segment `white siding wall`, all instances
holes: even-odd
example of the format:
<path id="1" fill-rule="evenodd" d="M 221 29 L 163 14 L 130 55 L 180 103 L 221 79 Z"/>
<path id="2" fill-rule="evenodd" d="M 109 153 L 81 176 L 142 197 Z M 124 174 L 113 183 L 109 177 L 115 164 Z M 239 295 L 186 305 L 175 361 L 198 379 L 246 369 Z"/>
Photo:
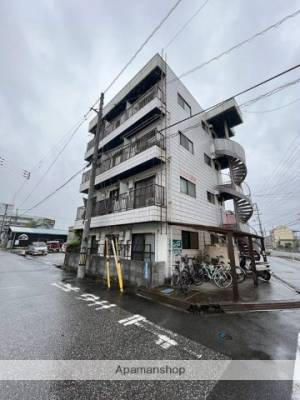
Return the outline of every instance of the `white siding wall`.
<path id="1" fill-rule="evenodd" d="M 212 205 L 207 199 L 207 191 L 214 193 L 218 180 L 219 173 L 213 167 L 209 167 L 204 161 L 204 152 L 211 157 L 211 148 L 213 141 L 212 136 L 202 129 L 201 124 L 201 116 L 196 117 L 168 130 L 167 135 L 172 135 L 168 141 L 168 152 L 170 157 L 168 191 L 168 216 L 172 221 L 208 225 L 221 225 L 221 208 L 218 203 Z M 177 92 L 188 102 L 192 109 L 192 114 L 201 111 L 201 107 L 179 80 L 169 84 L 167 88 L 167 109 L 169 116 L 169 123 L 171 124 L 187 117 L 190 114 L 180 106 L 177 101 Z M 196 199 L 180 192 L 180 176 L 196 184 Z M 194 144 L 194 154 L 192 154 L 181 145 L 179 135 L 177 134 L 180 129 Z M 167 81 L 172 80 L 175 76 L 169 68 L 168 73 Z M 190 126 L 200 125 L 190 129 Z M 190 130 L 185 131 L 186 127 Z"/>

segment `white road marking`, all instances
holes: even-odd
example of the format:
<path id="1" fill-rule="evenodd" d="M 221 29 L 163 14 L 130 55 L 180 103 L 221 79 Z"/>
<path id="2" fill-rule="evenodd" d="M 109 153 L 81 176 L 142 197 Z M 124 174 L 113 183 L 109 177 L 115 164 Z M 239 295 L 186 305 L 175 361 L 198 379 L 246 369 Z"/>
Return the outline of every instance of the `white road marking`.
<path id="1" fill-rule="evenodd" d="M 57 287 L 62 290 L 66 292 L 70 292 L 72 291 L 76 292 L 80 291 L 80 288 L 76 287 L 74 287 L 70 284 L 69 283 L 65 284 L 61 283 L 52 283 L 52 285 Z"/>
<path id="2" fill-rule="evenodd" d="M 292 395 L 291 400 L 299 400 L 300 398 L 300 383 L 299 379 L 300 373 L 300 332 L 298 335 L 297 350 L 296 348 L 295 362 L 294 369 L 293 382 Z"/>
<path id="3" fill-rule="evenodd" d="M 176 346 L 177 344 L 177 342 L 165 335 L 158 334 L 158 338 L 155 343 L 161 346 L 162 348 L 167 349 L 171 347 L 172 346 Z"/>
<path id="4" fill-rule="evenodd" d="M 136 319 L 138 317 L 139 317 L 141 316 L 137 314 L 135 315 L 134 315 L 130 317 L 123 319 L 119 320 L 118 322 L 121 324 L 126 323 L 128 321 Z"/>
<path id="5" fill-rule="evenodd" d="M 177 334 L 154 323 L 148 320 L 143 316 L 139 314 L 135 314 L 130 316 L 131 317 L 124 318 L 118 321 L 121 325 L 126 326 L 134 325 L 152 334 L 155 338 L 155 344 L 166 350 L 173 346 L 177 346 L 178 342 L 172 338 L 177 337 Z M 100 297 L 89 293 L 85 293 L 75 298 L 86 302 L 88 307 L 92 307 L 96 306 L 95 311 L 109 310 L 118 306 L 110 303 L 106 300 L 101 300 Z M 76 292 L 80 291 L 80 288 L 74 287 L 70 284 L 52 283 L 52 285 L 57 287 L 62 290 L 66 292 Z M 203 356 L 188 348 L 183 346 L 182 349 L 191 356 L 199 359 Z M 296 396 L 293 400 L 299 399 Z M 298 345 L 300 345 L 300 341 Z"/>
<path id="6" fill-rule="evenodd" d="M 102 305 L 106 303 L 107 303 L 109 302 L 105 300 L 103 301 L 96 301 L 90 304 L 88 304 L 88 308 L 89 307 L 97 305 Z"/>
<path id="7" fill-rule="evenodd" d="M 116 307 L 116 305 L 114 304 L 110 304 L 107 300 L 103 300 L 99 301 L 100 297 L 89 293 L 85 293 L 76 298 L 76 299 L 84 301 L 88 303 L 87 305 L 88 307 L 101 306 L 94 309 L 97 311 L 103 310 L 107 310 Z M 55 286 L 64 291 L 67 292 L 75 291 L 76 292 L 80 291 L 80 288 L 74 287 L 70 284 L 56 283 L 52 283 L 53 286 Z"/>
<path id="8" fill-rule="evenodd" d="M 98 296 L 92 295 L 94 294 L 90 294 L 86 293 L 88 294 L 83 294 L 79 297 L 78 298 L 78 299 L 86 301 L 96 301 L 100 299 L 100 297 Z"/>
<path id="9" fill-rule="evenodd" d="M 146 318 L 140 315 L 136 314 L 137 315 L 133 315 L 133 316 L 126 319 L 120 320 L 118 322 L 125 326 L 126 326 L 130 325 L 135 324 L 140 321 L 145 320 Z"/>
<path id="10" fill-rule="evenodd" d="M 109 309 L 117 306 L 114 304 L 107 304 L 109 305 L 104 305 L 101 307 L 95 309 L 96 311 L 105 309 Z"/>

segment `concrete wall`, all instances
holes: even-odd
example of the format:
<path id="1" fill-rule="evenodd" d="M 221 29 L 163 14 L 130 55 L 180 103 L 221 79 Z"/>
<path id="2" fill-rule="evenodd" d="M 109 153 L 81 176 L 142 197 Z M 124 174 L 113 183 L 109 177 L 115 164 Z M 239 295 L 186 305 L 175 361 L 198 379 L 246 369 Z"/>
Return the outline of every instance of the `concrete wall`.
<path id="1" fill-rule="evenodd" d="M 160 262 L 148 263 L 147 267 L 143 261 L 131 260 L 122 260 L 122 266 L 124 279 L 125 283 L 137 286 L 155 287 L 163 284 L 165 277 L 165 262 Z M 105 258 L 97 255 L 91 255 L 88 259 L 87 276 L 93 277 L 104 278 L 106 277 L 105 268 Z M 76 272 L 79 261 L 79 254 L 71 253 L 65 253 L 64 267 L 66 270 Z M 110 273 L 113 280 L 117 280 L 117 276 L 114 258 L 110 258 Z"/>

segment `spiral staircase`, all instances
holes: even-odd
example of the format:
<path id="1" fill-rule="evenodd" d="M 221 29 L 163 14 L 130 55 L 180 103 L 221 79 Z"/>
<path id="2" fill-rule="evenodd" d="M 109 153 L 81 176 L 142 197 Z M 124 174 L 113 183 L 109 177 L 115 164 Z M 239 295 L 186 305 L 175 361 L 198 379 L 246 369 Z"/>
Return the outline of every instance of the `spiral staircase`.
<path id="1" fill-rule="evenodd" d="M 245 154 L 241 145 L 230 139 L 214 139 L 214 157 L 218 162 L 222 170 L 224 169 L 230 168 L 231 177 L 231 181 L 219 185 L 216 187 L 223 201 L 232 200 L 234 201 L 238 222 L 245 224 L 251 217 L 253 213 L 253 206 L 249 195 L 245 194 L 242 186 L 247 174 L 247 169 L 245 161 Z"/>

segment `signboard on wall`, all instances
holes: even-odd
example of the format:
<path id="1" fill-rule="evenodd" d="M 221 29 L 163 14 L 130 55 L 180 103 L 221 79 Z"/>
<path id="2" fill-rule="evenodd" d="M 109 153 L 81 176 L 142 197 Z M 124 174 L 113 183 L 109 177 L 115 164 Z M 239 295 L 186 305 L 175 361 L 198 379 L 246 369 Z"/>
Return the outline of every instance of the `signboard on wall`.
<path id="1" fill-rule="evenodd" d="M 175 256 L 177 256 L 181 254 L 182 252 L 182 240 L 173 239 L 172 242 L 172 251 Z"/>

